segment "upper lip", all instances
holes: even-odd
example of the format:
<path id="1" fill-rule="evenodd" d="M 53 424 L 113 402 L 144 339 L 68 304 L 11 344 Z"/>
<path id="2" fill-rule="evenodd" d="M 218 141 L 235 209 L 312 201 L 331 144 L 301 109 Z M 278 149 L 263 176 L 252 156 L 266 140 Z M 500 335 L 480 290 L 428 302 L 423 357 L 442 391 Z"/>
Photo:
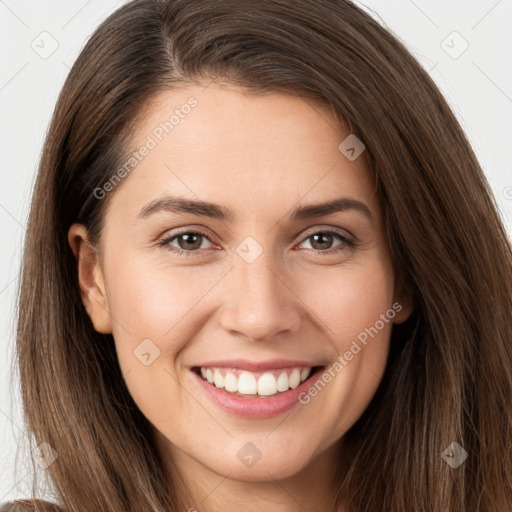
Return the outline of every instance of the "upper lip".
<path id="1" fill-rule="evenodd" d="M 235 368 L 254 372 L 274 369 L 296 367 L 310 367 L 321 366 L 321 364 L 309 361 L 299 360 L 279 359 L 275 359 L 264 361 L 253 361 L 242 359 L 233 359 L 229 360 L 225 360 L 209 361 L 196 365 L 196 367 L 224 367 Z"/>

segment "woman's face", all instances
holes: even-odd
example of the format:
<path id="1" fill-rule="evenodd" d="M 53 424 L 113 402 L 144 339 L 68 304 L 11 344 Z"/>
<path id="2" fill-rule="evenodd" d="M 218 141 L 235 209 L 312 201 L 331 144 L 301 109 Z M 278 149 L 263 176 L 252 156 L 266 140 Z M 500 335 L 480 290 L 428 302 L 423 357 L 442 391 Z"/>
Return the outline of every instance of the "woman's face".
<path id="1" fill-rule="evenodd" d="M 80 279 L 84 302 L 97 331 L 113 334 L 121 370 L 134 401 L 156 430 L 160 445 L 173 458 L 201 471 L 210 470 L 242 481 L 289 477 L 334 454 L 335 444 L 362 414 L 375 393 L 385 369 L 392 323 L 404 322 L 412 310 L 396 287 L 380 206 L 370 179 L 363 149 L 352 137 L 341 144 L 348 136 L 327 108 L 300 98 L 278 94 L 250 96 L 235 87 L 199 86 L 158 93 L 133 136 L 136 166 L 124 176 L 120 186 L 112 182 L 96 193 L 100 202 L 106 191 L 112 194 L 100 243 L 100 260 L 82 242 L 86 235 L 83 226 L 73 225 L 68 239 L 80 262 Z M 337 208 L 315 207 L 337 201 Z"/>

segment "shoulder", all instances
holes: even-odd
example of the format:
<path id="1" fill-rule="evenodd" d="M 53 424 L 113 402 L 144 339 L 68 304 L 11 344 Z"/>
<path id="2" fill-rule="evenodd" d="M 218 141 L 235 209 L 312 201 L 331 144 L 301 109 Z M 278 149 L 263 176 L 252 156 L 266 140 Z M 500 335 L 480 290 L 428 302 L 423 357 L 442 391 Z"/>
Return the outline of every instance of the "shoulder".
<path id="1" fill-rule="evenodd" d="M 55 504 L 47 501 L 41 500 L 35 500 L 25 499 L 23 500 L 18 500 L 7 502 L 0 504 L 0 512 L 32 512 L 36 510 L 36 505 L 38 505 L 38 510 L 42 512 L 63 512 L 62 508 Z"/>

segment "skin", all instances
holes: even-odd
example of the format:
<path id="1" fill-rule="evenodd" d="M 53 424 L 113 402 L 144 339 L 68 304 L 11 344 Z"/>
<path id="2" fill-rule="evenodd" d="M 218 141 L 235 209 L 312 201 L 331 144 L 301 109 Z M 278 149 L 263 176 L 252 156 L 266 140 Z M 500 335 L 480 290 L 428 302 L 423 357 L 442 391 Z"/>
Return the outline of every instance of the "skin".
<path id="1" fill-rule="evenodd" d="M 344 434 L 362 414 L 379 386 L 386 364 L 392 323 L 403 323 L 412 312 L 412 305 L 395 280 L 379 202 L 370 179 L 365 154 L 350 162 L 337 148 L 349 133 L 325 106 L 284 94 L 249 95 L 235 86 L 196 85 L 177 90 L 159 92 L 151 101 L 133 137 L 133 148 L 140 148 L 153 130 L 192 95 L 199 104 L 148 154 L 112 193 L 99 246 L 88 245 L 86 228 L 74 223 L 67 237 L 78 262 L 81 296 L 96 331 L 113 334 L 121 370 L 134 401 L 152 424 L 162 453 L 176 464 L 190 492 L 186 508 L 204 510 L 290 511 L 327 509 L 336 491 L 329 480 L 339 459 Z M 206 360 L 242 358 L 259 361 L 276 358 L 303 359 L 328 366 L 349 349 L 352 341 L 396 302 L 403 308 L 309 403 L 270 419 L 242 419 L 222 410 L 200 390 L 190 368 Z M 147 203 L 165 194 L 214 202 L 234 210 L 238 217 L 230 223 L 189 213 L 159 212 L 141 221 L 136 215 Z M 290 223 L 286 217 L 293 208 L 340 197 L 352 197 L 368 205 L 373 221 L 354 209 Z M 178 228 L 204 229 L 209 237 L 200 238 L 192 256 L 175 254 L 157 242 L 178 233 Z M 134 350 L 147 338 L 160 348 L 160 355 L 147 367 L 134 356 Z M 256 240 L 264 252 L 249 264 L 235 250 L 248 235 Z M 311 237 L 330 228 L 338 229 L 358 241 L 352 249 L 335 236 L 321 245 Z M 263 454 L 254 467 L 245 467 L 236 454 L 249 441 Z M 191 245 L 178 237 L 167 245 L 185 250 Z"/>

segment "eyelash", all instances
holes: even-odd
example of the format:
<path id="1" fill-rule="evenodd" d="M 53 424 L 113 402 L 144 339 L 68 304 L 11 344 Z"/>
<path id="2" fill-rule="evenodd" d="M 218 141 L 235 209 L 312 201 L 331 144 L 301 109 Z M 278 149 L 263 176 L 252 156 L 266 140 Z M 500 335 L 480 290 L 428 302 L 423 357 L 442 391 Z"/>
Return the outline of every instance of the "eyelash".
<path id="1" fill-rule="evenodd" d="M 356 243 L 340 231 L 332 229 L 328 229 L 324 230 L 319 230 L 314 232 L 303 238 L 299 245 L 315 235 L 320 234 L 328 234 L 337 236 L 342 242 L 342 243 L 335 247 L 324 251 L 320 250 L 310 249 L 307 250 L 313 251 L 322 255 L 328 255 L 342 251 L 347 249 L 352 250 L 356 245 Z M 158 245 L 176 254 L 188 257 L 197 255 L 200 250 L 185 250 L 168 245 L 170 242 L 186 234 L 201 235 L 211 241 L 206 233 L 200 230 L 188 230 L 160 240 Z"/>

